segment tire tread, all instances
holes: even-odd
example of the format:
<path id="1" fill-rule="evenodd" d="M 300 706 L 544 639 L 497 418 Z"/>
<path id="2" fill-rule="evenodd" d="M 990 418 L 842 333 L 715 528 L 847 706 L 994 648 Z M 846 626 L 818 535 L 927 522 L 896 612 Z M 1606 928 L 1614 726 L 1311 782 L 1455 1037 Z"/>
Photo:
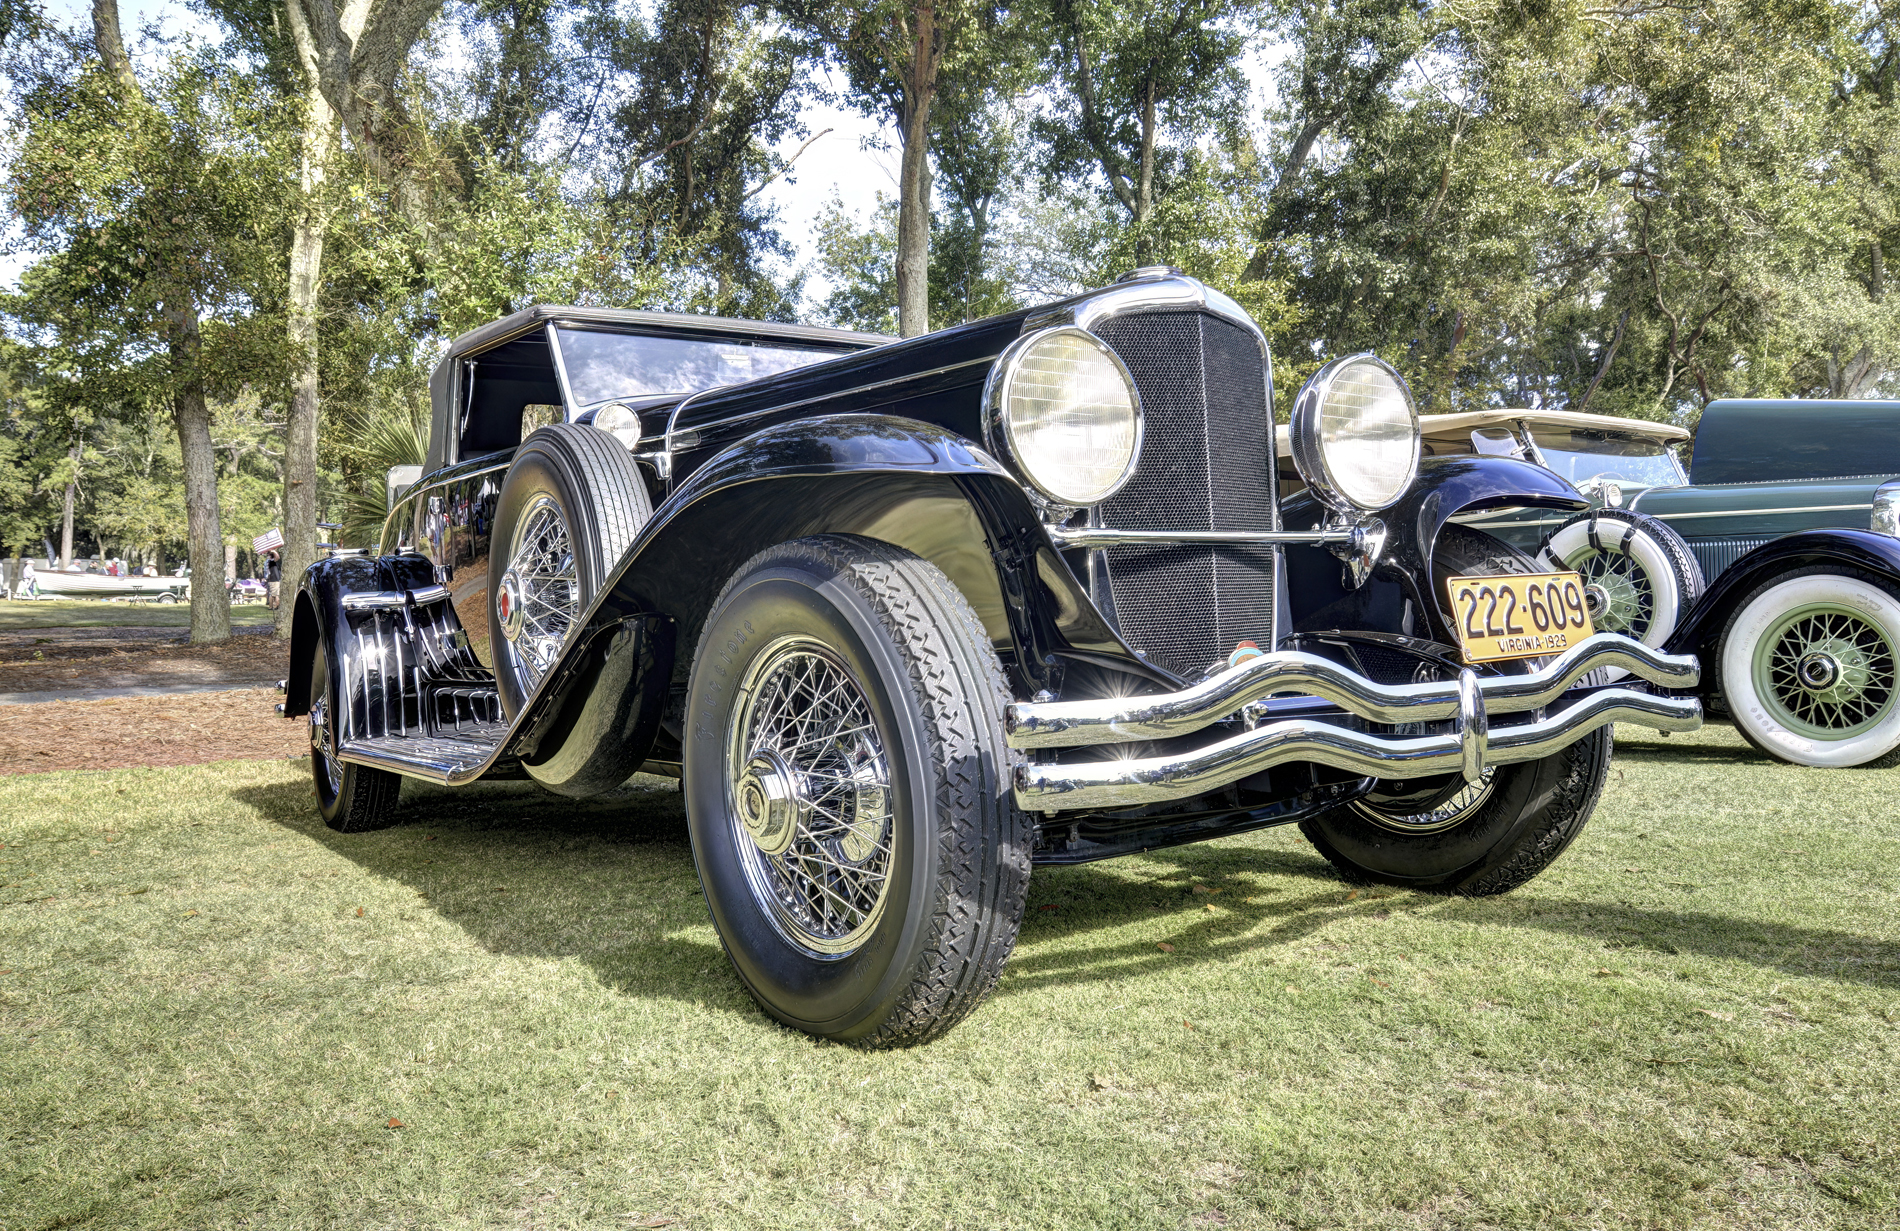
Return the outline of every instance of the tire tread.
<path id="1" fill-rule="evenodd" d="M 854 587 L 901 652 L 931 746 L 923 750 L 926 762 L 947 769 L 935 776 L 935 814 L 941 819 L 937 883 L 931 887 L 933 930 L 897 1004 L 858 1045 L 876 1048 L 910 1046 L 938 1038 L 962 1020 L 993 991 L 1013 950 L 1021 924 L 1030 873 L 1031 826 L 1010 795 L 1011 758 L 1001 736 L 1010 695 L 987 633 L 966 599 L 936 566 L 910 552 L 872 539 L 825 534 L 775 546 L 738 569 L 711 609 L 720 610 L 731 591 L 765 562 L 804 558 Z"/>

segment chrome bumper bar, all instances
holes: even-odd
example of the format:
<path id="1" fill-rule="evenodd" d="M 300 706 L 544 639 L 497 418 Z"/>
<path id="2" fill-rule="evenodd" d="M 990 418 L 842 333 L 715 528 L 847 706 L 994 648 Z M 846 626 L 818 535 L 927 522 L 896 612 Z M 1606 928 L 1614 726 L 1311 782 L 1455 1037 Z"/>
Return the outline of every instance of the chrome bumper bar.
<path id="1" fill-rule="evenodd" d="M 1301 652 L 1281 652 L 1258 657 L 1175 693 L 1102 700 L 1010 704 L 1006 718 L 1007 743 L 1018 749 L 1068 747 L 1165 738 L 1189 734 L 1274 694 L 1318 696 L 1370 721 L 1392 724 L 1449 720 L 1459 716 L 1461 681 L 1395 685 L 1379 684 L 1329 660 Z M 1546 707 L 1583 676 L 1599 668 L 1620 668 L 1650 683 L 1676 689 L 1692 688 L 1699 680 L 1699 664 L 1694 656 L 1665 654 L 1623 635 L 1597 632 L 1542 667 L 1522 676 L 1473 677 L 1486 714 L 1520 713 Z"/>
<path id="2" fill-rule="evenodd" d="M 1105 810 L 1161 803 L 1205 793 L 1285 762 L 1319 763 L 1369 777 L 1404 778 L 1459 772 L 1475 783 L 1486 765 L 1538 760 L 1554 754 L 1600 726 L 1626 721 L 1667 731 L 1689 731 L 1701 725 L 1701 707 L 1697 699 L 1657 697 L 1627 689 L 1606 689 L 1589 694 L 1550 717 L 1490 733 L 1473 689 L 1465 700 L 1465 711 L 1452 733 L 1414 737 L 1380 736 L 1303 718 L 1274 722 L 1183 755 L 1056 765 L 1021 765 L 1015 770 L 1014 793 L 1019 807 L 1032 811 Z"/>

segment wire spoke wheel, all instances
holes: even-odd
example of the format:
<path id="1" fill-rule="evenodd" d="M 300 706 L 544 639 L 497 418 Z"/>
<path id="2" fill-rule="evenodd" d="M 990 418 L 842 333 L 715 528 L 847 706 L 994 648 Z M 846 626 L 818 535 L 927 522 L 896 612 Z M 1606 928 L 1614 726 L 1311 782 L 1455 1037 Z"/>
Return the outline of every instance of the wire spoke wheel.
<path id="1" fill-rule="evenodd" d="M 572 533 L 560 504 L 545 494 L 537 496 L 522 514 L 510 545 L 508 566 L 496 596 L 496 612 L 503 636 L 514 646 L 513 667 L 521 693 L 530 694 L 557 659 L 581 613 L 581 592 Z"/>
<path id="2" fill-rule="evenodd" d="M 785 939 L 817 957 L 835 958 L 851 954 L 882 918 L 891 871 L 893 814 L 890 765 L 867 699 L 845 665 L 824 644 L 808 638 L 786 638 L 756 658 L 742 685 L 728 740 L 727 763 L 731 815 L 748 882 L 760 907 Z"/>
<path id="3" fill-rule="evenodd" d="M 1814 739 L 1838 739 L 1861 733 L 1882 721 L 1896 703 L 1896 651 L 1886 632 L 1859 612 L 1842 604 L 1807 605 L 1785 614 L 1756 644 L 1753 667 L 1756 686 L 1777 720 L 1792 730 Z"/>
<path id="4" fill-rule="evenodd" d="M 1451 829 L 1478 814 L 1492 794 L 1496 769 L 1488 766 L 1483 772 L 1480 781 L 1475 784 L 1466 783 L 1459 790 L 1427 809 L 1414 813 L 1401 813 L 1365 800 L 1353 801 L 1353 809 L 1379 827 L 1406 834 L 1429 834 Z"/>
<path id="5" fill-rule="evenodd" d="M 1585 586 L 1597 586 L 1605 597 L 1605 609 L 1593 622 L 1599 631 L 1619 632 L 1638 640 L 1644 639 L 1650 628 L 1656 612 L 1656 598 L 1651 580 L 1634 555 L 1592 550 L 1585 554 L 1571 557 L 1567 565 L 1580 574 Z"/>

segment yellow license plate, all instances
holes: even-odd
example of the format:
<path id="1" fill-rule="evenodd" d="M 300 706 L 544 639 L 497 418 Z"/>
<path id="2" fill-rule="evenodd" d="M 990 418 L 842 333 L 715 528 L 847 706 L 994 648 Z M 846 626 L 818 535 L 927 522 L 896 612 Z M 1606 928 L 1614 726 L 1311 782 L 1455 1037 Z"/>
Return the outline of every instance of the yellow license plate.
<path id="1" fill-rule="evenodd" d="M 1454 621 L 1466 661 L 1471 663 L 1558 654 L 1593 633 L 1581 578 L 1575 572 L 1450 578 L 1448 582 Z"/>

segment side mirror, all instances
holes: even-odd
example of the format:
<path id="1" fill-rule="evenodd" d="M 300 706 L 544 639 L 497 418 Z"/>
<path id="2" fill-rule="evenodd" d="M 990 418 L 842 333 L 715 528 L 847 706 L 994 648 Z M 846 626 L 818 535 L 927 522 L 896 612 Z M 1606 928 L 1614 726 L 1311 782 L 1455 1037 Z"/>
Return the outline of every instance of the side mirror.
<path id="1" fill-rule="evenodd" d="M 422 476 L 423 466 L 410 464 L 391 467 L 387 473 L 386 480 L 387 509 L 392 511 L 403 494 L 417 483 Z"/>

